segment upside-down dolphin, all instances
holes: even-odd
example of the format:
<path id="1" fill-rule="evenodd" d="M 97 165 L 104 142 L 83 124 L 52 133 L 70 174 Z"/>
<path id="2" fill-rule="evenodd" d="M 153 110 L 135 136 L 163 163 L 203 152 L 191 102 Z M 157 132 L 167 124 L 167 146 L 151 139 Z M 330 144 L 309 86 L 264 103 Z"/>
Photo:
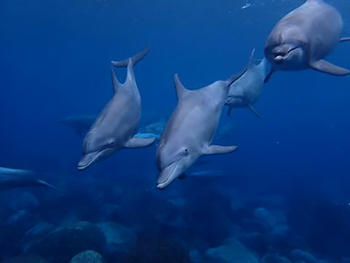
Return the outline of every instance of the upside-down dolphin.
<path id="1" fill-rule="evenodd" d="M 265 56 L 272 65 L 271 70 L 265 80 L 266 83 L 274 71 L 281 70 L 304 70 L 310 68 L 329 74 L 341 76 L 350 74 L 349 70 L 332 64 L 324 59 L 336 46 L 340 42 L 350 40 L 349 38 L 340 38 L 343 28 L 343 22 L 341 16 L 337 10 L 322 0 L 308 0 L 303 5 L 283 17 L 275 26 L 268 37 L 265 47 Z"/>
<path id="2" fill-rule="evenodd" d="M 24 187 L 47 187 L 59 192 L 63 192 L 45 181 L 38 179 L 34 173 L 30 171 L 26 170 L 15 169 L 7 168 L 0 167 L 0 190 L 5 190 Z"/>
<path id="3" fill-rule="evenodd" d="M 226 146 L 210 145 L 213 139 L 217 129 L 224 104 L 228 94 L 229 86 L 239 78 L 243 72 L 232 77 L 226 81 L 217 81 L 207 86 L 197 90 L 188 90 L 180 81 L 177 75 L 175 75 L 175 85 L 178 103 L 174 111 L 166 125 L 157 149 L 156 158 L 157 167 L 160 172 L 157 183 L 157 187 L 161 189 L 167 186 L 176 178 L 182 175 L 203 155 L 219 154 L 230 153 L 236 150 L 237 146 Z"/>
<path id="4" fill-rule="evenodd" d="M 232 108 L 247 107 L 257 116 L 260 117 L 259 113 L 256 110 L 253 105 L 260 97 L 262 93 L 262 89 L 266 75 L 268 63 L 265 58 L 261 61 L 259 65 L 255 65 L 253 59 L 255 50 L 253 50 L 247 67 L 247 71 L 236 81 L 231 85 L 229 89 L 229 93 L 225 103 L 229 108 L 228 115 L 230 115 Z"/>
<path id="5" fill-rule="evenodd" d="M 70 127 L 74 129 L 76 133 L 79 137 L 83 137 L 88 131 L 96 118 L 96 116 L 90 115 L 76 115 L 74 116 L 70 116 L 60 119 L 59 122 Z"/>
<path id="6" fill-rule="evenodd" d="M 130 148 L 145 147 L 150 145 L 154 142 L 155 138 L 139 138 L 133 137 L 140 120 L 141 110 L 141 97 L 136 82 L 134 72 L 134 65 L 142 59 L 148 53 L 148 48 L 136 55 L 123 61 L 111 61 L 111 72 L 114 91 L 114 95 L 104 108 L 83 140 L 82 151 L 82 156 L 77 168 L 82 171 L 93 163 L 106 157 L 123 148 Z M 113 66 L 120 67 L 127 67 L 127 76 L 124 83 L 120 83 L 115 74 Z"/>

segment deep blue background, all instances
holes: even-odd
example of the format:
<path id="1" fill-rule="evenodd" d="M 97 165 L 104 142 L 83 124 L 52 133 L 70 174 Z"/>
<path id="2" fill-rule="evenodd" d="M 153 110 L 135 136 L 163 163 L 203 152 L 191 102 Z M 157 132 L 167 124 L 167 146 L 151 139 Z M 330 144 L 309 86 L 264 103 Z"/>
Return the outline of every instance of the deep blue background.
<path id="1" fill-rule="evenodd" d="M 305 1 L 299 0 L 251 1 L 252 7 L 242 10 L 245 0 L 151 0 L 147 1 L 133 0 L 62 0 L 58 1 L 36 0 L 1 0 L 0 8 L 0 166 L 30 169 L 56 175 L 56 182 L 65 177 L 83 177 L 87 174 L 107 173 L 114 174 L 115 184 L 124 179 L 123 174 L 130 173 L 148 181 L 150 186 L 154 186 L 157 173 L 154 163 L 155 147 L 134 151 L 124 150 L 97 164 L 83 174 L 76 172 L 76 165 L 81 155 L 81 142 L 72 131 L 57 122 L 60 118 L 75 114 L 97 114 L 112 95 L 109 67 L 110 61 L 123 59 L 136 53 L 148 45 L 152 50 L 136 68 L 137 80 L 143 102 L 143 112 L 158 111 L 160 116 L 169 115 L 176 104 L 173 81 L 173 73 L 179 73 L 181 80 L 189 89 L 196 89 L 218 79 L 224 79 L 244 68 L 252 49 L 257 48 L 257 58 L 262 58 L 265 39 L 274 24 L 285 14 Z M 258 120 L 248 109 L 235 110 L 230 118 L 226 117 L 225 108 L 221 125 L 232 122 L 234 127 L 230 135 L 219 143 L 226 144 L 238 144 L 239 150 L 231 155 L 209 157 L 214 169 L 226 169 L 230 175 L 222 179 L 225 185 L 262 194 L 266 191 L 293 195 L 297 198 L 301 188 L 310 193 L 319 192 L 329 201 L 350 201 L 349 161 L 350 153 L 350 111 L 349 107 L 350 89 L 350 78 L 330 76 L 309 70 L 302 72 L 277 72 L 264 88 L 264 94 L 256 106 L 263 118 Z M 341 66 L 350 67 L 350 44 L 342 42 L 327 59 Z M 329 1 L 342 13 L 344 20 L 344 36 L 350 36 L 350 3 L 346 0 Z M 173 183 L 186 185 L 186 181 Z M 117 74 L 122 77 L 125 71 Z"/>

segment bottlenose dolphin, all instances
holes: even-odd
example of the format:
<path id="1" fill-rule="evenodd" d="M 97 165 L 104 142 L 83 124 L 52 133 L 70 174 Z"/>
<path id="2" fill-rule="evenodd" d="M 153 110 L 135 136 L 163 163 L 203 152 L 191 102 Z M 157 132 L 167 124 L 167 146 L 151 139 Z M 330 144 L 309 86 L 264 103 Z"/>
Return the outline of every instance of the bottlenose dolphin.
<path id="1" fill-rule="evenodd" d="M 266 83 L 274 71 L 281 70 L 304 70 L 310 68 L 329 74 L 341 76 L 350 74 L 349 70 L 332 64 L 324 59 L 336 46 L 338 42 L 349 41 L 349 38 L 340 38 L 343 28 L 343 21 L 338 11 L 333 7 L 327 4 L 322 0 L 308 0 L 303 5 L 283 17 L 275 26 L 268 37 L 265 47 L 265 56 L 272 65 L 271 70 L 265 80 Z"/>
<path id="2" fill-rule="evenodd" d="M 221 154 L 233 152 L 238 147 L 234 146 L 226 146 L 210 145 L 213 139 L 218 126 L 223 107 L 229 91 L 229 86 L 243 74 L 243 72 L 232 77 L 226 81 L 217 81 L 207 86 L 197 90 L 187 90 L 180 81 L 177 75 L 175 75 L 175 86 L 178 100 L 178 104 L 166 125 L 157 149 L 156 158 L 157 167 L 160 172 L 158 179 L 157 186 L 160 189 L 164 188 L 176 178 L 184 174 L 186 170 L 192 166 L 202 155 Z"/>
<path id="3" fill-rule="evenodd" d="M 133 137 L 140 120 L 141 110 L 141 99 L 134 75 L 134 65 L 146 55 L 149 49 L 147 48 L 133 57 L 127 59 L 122 61 L 111 61 L 111 72 L 114 91 L 114 95 L 104 108 L 91 128 L 83 140 L 82 151 L 82 157 L 78 165 L 78 170 L 84 170 L 93 163 L 114 153 L 124 147 L 129 148 L 145 147 L 150 145 L 154 142 L 155 138 L 139 138 Z M 120 67 L 127 67 L 127 77 L 123 84 L 119 82 L 115 74 L 113 66 Z"/>
<path id="4" fill-rule="evenodd" d="M 255 65 L 253 59 L 255 51 L 253 48 L 253 50 L 247 67 L 247 71 L 235 82 L 231 85 L 229 89 L 229 93 L 225 103 L 229 108 L 228 115 L 230 115 L 232 108 L 247 107 L 257 116 L 260 117 L 260 115 L 253 106 L 253 105 L 260 97 L 262 93 L 262 89 L 266 75 L 268 64 L 267 60 L 264 58 L 259 65 Z"/>
<path id="5" fill-rule="evenodd" d="M 70 116 L 60 119 L 59 122 L 70 127 L 74 129 L 76 133 L 79 137 L 83 137 L 88 131 L 96 118 L 96 116 L 90 115 L 77 115 L 75 116 Z"/>
<path id="6" fill-rule="evenodd" d="M 37 179 L 35 174 L 33 172 L 26 170 L 15 169 L 7 168 L 0 167 L 0 190 L 6 190 L 15 188 L 28 187 L 38 187 L 42 186 L 47 187 L 59 192 L 63 192 L 52 185 L 42 180 Z"/>

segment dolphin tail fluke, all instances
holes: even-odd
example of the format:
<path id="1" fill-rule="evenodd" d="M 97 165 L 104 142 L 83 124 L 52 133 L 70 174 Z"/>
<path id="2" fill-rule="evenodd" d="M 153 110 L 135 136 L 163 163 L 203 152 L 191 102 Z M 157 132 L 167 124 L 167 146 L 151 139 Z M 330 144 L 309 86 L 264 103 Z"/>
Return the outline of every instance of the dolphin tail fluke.
<path id="1" fill-rule="evenodd" d="M 38 180 L 37 182 L 38 184 L 52 189 L 58 192 L 63 194 L 64 192 L 61 190 L 50 184 L 45 181 L 41 180 Z"/>
<path id="2" fill-rule="evenodd" d="M 127 142 L 125 146 L 127 148 L 140 148 L 149 146 L 153 144 L 156 139 L 157 138 L 142 138 L 134 137 L 127 141 Z"/>
<path id="3" fill-rule="evenodd" d="M 339 76 L 343 76 L 348 75 L 350 74 L 350 70 L 335 65 L 325 60 L 320 60 L 310 63 L 310 67 L 318 71 L 329 74 Z"/>
<path id="4" fill-rule="evenodd" d="M 204 154 L 206 155 L 221 154 L 225 154 L 230 153 L 236 150 L 237 148 L 237 146 L 226 146 L 212 145 L 210 146 L 209 146 Z"/>
<path id="5" fill-rule="evenodd" d="M 120 61 L 111 61 L 112 65 L 118 67 L 126 67 L 130 64 L 135 65 L 147 54 L 150 49 L 150 47 L 148 47 L 144 49 L 144 50 L 130 58 L 128 58 L 124 60 Z"/>

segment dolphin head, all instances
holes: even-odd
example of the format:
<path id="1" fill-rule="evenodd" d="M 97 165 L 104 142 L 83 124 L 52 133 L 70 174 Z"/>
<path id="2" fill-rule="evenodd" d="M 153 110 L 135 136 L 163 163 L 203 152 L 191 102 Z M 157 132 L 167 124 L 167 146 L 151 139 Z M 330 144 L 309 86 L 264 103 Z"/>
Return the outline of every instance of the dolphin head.
<path id="1" fill-rule="evenodd" d="M 265 49 L 265 53 L 266 57 L 273 66 L 278 68 L 282 70 L 299 69 L 301 65 L 304 66 L 306 59 L 306 54 L 307 44 L 302 41 L 294 40 L 296 41 L 289 41 L 273 45 L 268 45 Z"/>
<path id="2" fill-rule="evenodd" d="M 194 162 L 198 159 L 200 155 L 195 153 L 197 152 L 190 147 L 186 145 L 182 145 L 182 147 L 179 143 L 171 142 L 161 142 L 158 147 L 156 155 L 156 163 L 157 167 L 160 172 L 158 178 L 157 185 L 158 189 L 163 189 L 168 185 L 175 179 L 183 174 L 188 168 L 192 166 Z"/>
<path id="3" fill-rule="evenodd" d="M 111 136 L 107 136 L 104 134 L 99 133 L 93 130 L 88 133 L 84 139 L 82 149 L 82 157 L 77 166 L 78 170 L 83 170 L 87 168 L 92 164 L 110 155 L 119 149 L 119 145 L 115 139 Z"/>

